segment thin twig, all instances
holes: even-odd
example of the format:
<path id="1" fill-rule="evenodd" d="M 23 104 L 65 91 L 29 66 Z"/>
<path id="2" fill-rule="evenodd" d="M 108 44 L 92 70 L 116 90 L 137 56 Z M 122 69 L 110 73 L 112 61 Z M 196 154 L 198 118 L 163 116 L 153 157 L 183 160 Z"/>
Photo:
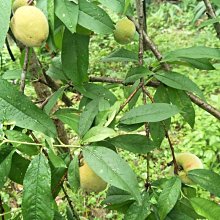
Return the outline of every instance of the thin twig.
<path id="1" fill-rule="evenodd" d="M 220 120 L 220 111 L 211 105 L 207 103 L 191 93 L 187 93 L 192 102 L 201 108 L 215 117 L 219 120 Z"/>
<path id="2" fill-rule="evenodd" d="M 208 17 L 211 19 L 215 19 L 216 17 L 216 15 L 211 3 L 210 2 L 209 0 L 203 0 L 205 4 Z M 213 25 L 217 34 L 217 36 L 220 40 L 220 24 L 219 22 L 215 22 L 214 24 L 213 22 Z"/>
<path id="3" fill-rule="evenodd" d="M 20 91 L 23 93 L 24 93 L 25 85 L 26 76 L 28 67 L 29 53 L 30 49 L 29 47 L 25 47 L 25 55 L 23 67 L 21 77 Z"/>
<path id="4" fill-rule="evenodd" d="M 178 167 L 177 162 L 175 157 L 174 148 L 171 140 L 167 129 L 166 130 L 166 126 L 164 122 L 165 121 L 160 122 L 162 123 L 164 131 L 165 131 L 165 135 L 168 141 L 172 156 L 174 167 L 174 173 L 177 174 L 178 174 Z M 144 88 L 144 93 L 148 96 L 152 103 L 156 102 L 154 100 L 154 99 L 146 88 Z"/>
<path id="5" fill-rule="evenodd" d="M 66 198 L 70 208 L 72 212 L 72 213 L 77 220 L 81 220 L 80 219 L 76 211 L 73 206 L 72 202 L 65 189 L 63 185 L 62 184 L 62 189 L 64 193 L 65 197 Z"/>
<path id="6" fill-rule="evenodd" d="M 46 81 L 48 87 L 49 86 L 51 88 L 53 92 L 57 91 L 60 88 L 52 78 L 48 75 L 47 75 L 45 70 L 42 64 L 38 58 L 38 64 L 41 69 Z M 73 105 L 72 101 L 64 94 L 63 93 L 62 100 L 66 105 L 67 106 L 69 107 Z"/>
<path id="7" fill-rule="evenodd" d="M 123 109 L 132 99 L 142 86 L 143 84 L 143 82 L 140 82 L 138 86 L 136 88 L 130 95 L 122 105 L 121 105 L 118 113 L 123 110 Z"/>
<path id="8" fill-rule="evenodd" d="M 91 82 L 99 82 L 112 83 L 126 85 L 133 85 L 134 83 L 135 82 L 124 83 L 124 80 L 122 79 L 117 78 L 103 77 L 90 77 L 89 80 Z M 160 83 L 157 81 L 150 81 L 145 84 L 146 85 L 152 87 L 158 87 Z"/>
<path id="9" fill-rule="evenodd" d="M 192 102 L 201 108 L 215 117 L 219 120 L 220 120 L 220 111 L 211 105 L 207 103 L 191 93 L 187 93 Z M 123 80 L 118 78 L 99 77 L 98 77 L 90 77 L 90 81 L 93 82 L 100 82 L 113 83 L 125 85 Z M 150 81 L 145 84 L 147 86 L 154 87 L 158 87 L 160 84 L 160 82 L 156 81 Z M 131 82 L 127 84 L 130 85 L 134 83 L 135 82 Z"/>
<path id="10" fill-rule="evenodd" d="M 219 120 L 220 120 L 220 111 L 215 108 L 207 103 L 203 101 L 199 98 L 197 96 L 190 94 L 192 93 L 187 93 L 189 96 L 192 102 L 200 107 L 204 110 L 208 112 Z M 160 61 L 162 60 L 162 55 L 155 45 L 151 40 L 146 33 L 145 31 L 144 34 L 144 38 L 145 42 L 153 53 L 159 62 Z M 139 33 L 140 29 L 139 25 L 133 18 L 133 17 L 128 16 L 130 20 L 132 20 L 135 24 L 137 30 Z M 166 71 L 168 71 L 171 69 L 169 65 L 166 63 L 162 62 L 161 64 Z"/>
<path id="11" fill-rule="evenodd" d="M 17 141 L 6 139 L 4 139 L 0 145 L 0 146 L 5 143 L 12 143 L 23 144 L 33 146 L 44 146 L 43 144 L 39 143 L 34 143 L 21 141 Z M 81 146 L 77 145 L 73 145 L 57 144 L 52 145 L 55 147 L 68 148 L 81 148 Z"/>
<path id="12" fill-rule="evenodd" d="M 16 60 L 11 50 L 8 39 L 6 36 L 6 41 L 5 41 L 7 49 L 12 61 L 15 62 Z"/>

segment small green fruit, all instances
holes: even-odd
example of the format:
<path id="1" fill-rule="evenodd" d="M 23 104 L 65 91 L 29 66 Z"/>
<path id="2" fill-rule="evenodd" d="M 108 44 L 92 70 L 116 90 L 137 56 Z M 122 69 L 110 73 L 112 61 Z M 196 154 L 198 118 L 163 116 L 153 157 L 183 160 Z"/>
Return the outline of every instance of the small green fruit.
<path id="1" fill-rule="evenodd" d="M 115 26 L 114 37 L 117 42 L 121 44 L 127 44 L 133 41 L 136 30 L 135 26 L 133 22 L 127 18 L 123 18 L 117 22 Z"/>

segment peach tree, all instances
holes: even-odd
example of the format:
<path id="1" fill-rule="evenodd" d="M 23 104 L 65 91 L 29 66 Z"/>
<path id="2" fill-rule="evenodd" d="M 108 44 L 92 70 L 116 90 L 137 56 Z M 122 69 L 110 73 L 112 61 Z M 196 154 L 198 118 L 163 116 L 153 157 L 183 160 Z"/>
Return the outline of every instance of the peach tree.
<path id="1" fill-rule="evenodd" d="M 220 215 L 220 208 L 213 197 L 220 198 L 220 175 L 204 168 L 200 158 L 190 153 L 177 154 L 170 133 L 172 116 L 178 115 L 193 128 L 195 121 L 194 104 L 220 120 L 220 111 L 208 104 L 199 86 L 187 76 L 191 73 L 173 71 L 172 66 L 188 65 L 193 69 L 208 70 L 215 69 L 214 63 L 220 59 L 220 49 L 198 46 L 169 51 L 163 56 L 148 34 L 146 22 L 146 1 L 140 0 L 39 0 L 35 2 L 31 0 L 10 1 L 0 0 L 0 48 L 6 47 L 12 60 L 21 59 L 16 69 L 7 69 L 0 74 L 0 181 L 1 193 L 10 194 L 13 186 L 22 193 L 21 211 L 14 215 L 15 219 L 49 220 L 56 219 L 80 219 L 71 200 L 70 191 L 76 194 L 80 187 L 89 193 L 93 191 L 98 192 L 106 188 L 106 197 L 102 203 L 105 208 L 123 213 L 125 219 L 139 220 L 164 219 L 201 219 L 218 220 Z M 106 56 L 98 58 L 100 62 L 108 68 L 110 63 L 123 63 L 128 67 L 124 78 L 117 78 L 92 74 L 88 71 L 91 66 L 89 59 L 92 53 L 90 44 L 93 39 L 108 39 L 113 35 L 119 46 Z M 163 141 L 169 143 L 171 173 L 165 178 L 151 179 L 150 173 L 156 172 L 159 177 L 161 172 L 150 166 L 152 152 L 161 147 Z M 141 188 L 136 174 L 120 153 L 122 150 L 143 156 L 147 162 L 145 187 Z M 218 36 L 220 36 L 220 23 L 209 0 L 204 0 L 209 18 L 209 24 L 213 24 Z M 5 203 L 0 196 L 0 214 L 3 219 L 11 219 L 10 205 Z M 61 193 L 68 202 L 67 213 L 60 214 L 56 199 Z M 213 196 L 209 199 L 201 197 L 197 189 L 205 190 Z M 21 53 L 14 58 L 13 50 L 17 47 Z M 219 1 L 213 0 L 214 7 L 220 7 Z M 116 24 L 111 17 L 120 17 Z M 124 94 L 117 95 L 119 90 L 124 89 Z"/>

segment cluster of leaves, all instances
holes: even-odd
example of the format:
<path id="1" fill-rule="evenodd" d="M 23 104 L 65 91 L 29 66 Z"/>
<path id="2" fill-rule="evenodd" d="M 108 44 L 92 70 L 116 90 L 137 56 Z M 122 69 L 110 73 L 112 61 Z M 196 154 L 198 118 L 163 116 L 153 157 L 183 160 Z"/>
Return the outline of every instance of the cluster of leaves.
<path id="1" fill-rule="evenodd" d="M 47 74 L 54 80 L 59 80 L 62 86 L 51 96 L 42 110 L 37 107 L 27 96 L 20 93 L 17 87 L 10 83 L 5 72 L 0 78 L 0 127 L 1 131 L 0 166 L 0 185 L 2 189 L 8 179 L 23 186 L 22 205 L 22 214 L 17 215 L 15 219 L 60 219 L 64 218 L 59 212 L 54 199 L 60 193 L 64 179 L 75 193 L 79 187 L 78 157 L 70 152 L 62 153 L 57 147 L 66 147 L 62 144 L 57 145 L 57 131 L 52 119 L 59 119 L 71 129 L 78 136 L 79 142 L 73 143 L 70 147 L 82 148 L 82 153 L 85 160 L 94 171 L 110 185 L 106 198 L 103 202 L 107 209 L 117 210 L 125 214 L 125 219 L 197 219 L 206 218 L 211 220 L 218 219 L 220 208 L 216 203 L 206 199 L 197 197 L 196 189 L 182 184 L 178 176 L 159 180 L 152 183 L 148 190 L 139 188 L 136 175 L 124 159 L 117 153 L 118 148 L 137 154 L 146 154 L 160 147 L 166 133 L 170 129 L 171 117 L 180 114 L 187 123 L 193 128 L 195 121 L 195 110 L 187 93 L 193 93 L 205 100 L 203 93 L 197 85 L 184 74 L 176 72 L 162 70 L 158 61 L 152 59 L 151 70 L 144 66 L 138 66 L 138 52 L 121 48 L 114 51 L 106 57 L 102 58 L 102 62 L 133 62 L 124 80 L 126 100 L 139 86 L 142 79 L 146 85 L 150 81 L 155 82 L 158 86 L 153 98 L 154 102 L 141 105 L 136 104 L 141 94 L 140 88 L 130 101 L 126 112 L 122 114 L 122 103 L 105 84 L 91 83 L 88 75 L 90 38 L 98 34 L 105 35 L 112 34 L 114 30 L 114 24 L 104 7 L 116 13 L 130 15 L 133 6 L 131 1 L 123 0 L 106 1 L 102 0 L 96 1 L 78 0 L 49 1 L 37 0 L 37 7 L 41 8 L 47 17 L 50 25 L 50 34 L 47 44 L 49 51 L 48 56 L 52 53 L 58 54 L 51 61 Z M 214 70 L 212 60 L 220 60 L 220 49 L 200 46 L 168 52 L 162 61 L 171 64 L 184 65 L 203 70 Z M 208 170 L 194 170 L 189 173 L 190 178 L 202 188 L 219 197 L 220 175 Z M 54 112 L 54 107 L 58 101 L 67 90 L 72 88 L 82 95 L 78 108 L 60 108 Z M 4 43 L 8 30 L 11 11 L 11 1 L 0 0 L 0 12 L 3 16 L 0 22 L 2 29 L 0 36 L 0 48 Z M 143 128 L 147 122 L 149 125 L 150 137 L 138 134 L 137 130 Z M 68 207 L 66 215 L 68 219 L 74 219 L 78 217 Z M 36 143 L 35 135 L 40 143 Z"/>

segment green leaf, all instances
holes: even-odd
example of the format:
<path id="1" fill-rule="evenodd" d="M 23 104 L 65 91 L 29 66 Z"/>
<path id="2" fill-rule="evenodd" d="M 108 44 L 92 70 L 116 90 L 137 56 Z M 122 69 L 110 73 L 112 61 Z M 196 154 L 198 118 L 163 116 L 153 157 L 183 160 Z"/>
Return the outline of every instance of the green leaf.
<path id="1" fill-rule="evenodd" d="M 109 90 L 109 89 L 104 87 L 104 86 L 92 83 L 86 83 L 82 86 L 84 87 L 77 86 L 75 87 L 76 89 L 77 90 L 86 97 L 90 99 L 98 99 L 103 98 L 109 101 L 109 102 L 112 106 L 117 100 L 117 99 L 114 94 L 110 91 Z"/>
<path id="2" fill-rule="evenodd" d="M 17 153 L 15 152 L 12 157 L 10 173 L 9 174 L 9 178 L 16 183 L 23 185 L 23 180 L 26 172 L 30 163 L 31 162 L 27 159 L 26 159 Z"/>
<path id="3" fill-rule="evenodd" d="M 48 136 L 55 137 L 56 135 L 56 128 L 52 120 L 41 110 L 29 100 L 26 96 L 22 94 L 12 85 L 6 81 L 0 78 L 0 86 L 1 90 L 0 95 L 0 109 L 2 109 L 2 111 L 0 111 L 0 120 L 7 121 L 15 122 L 15 124 L 19 127 L 41 132 Z"/>
<path id="4" fill-rule="evenodd" d="M 185 91 L 173 89 L 173 88 L 168 87 L 167 89 L 168 93 L 171 103 L 177 106 L 181 111 L 180 113 L 188 124 L 193 128 L 195 123 L 195 111 L 194 109 L 191 101 L 187 94 L 186 95 Z"/>
<path id="5" fill-rule="evenodd" d="M 60 99 L 62 96 L 64 92 L 65 88 L 66 87 L 62 87 L 60 88 L 56 91 L 53 94 L 50 98 L 46 105 L 45 104 L 43 111 L 44 109 L 45 113 L 49 115 L 53 108 L 56 104 L 58 99 Z"/>
<path id="6" fill-rule="evenodd" d="M 192 47 L 188 48 L 180 49 L 173 51 L 169 52 L 164 58 L 163 60 L 164 62 L 169 61 L 174 61 L 179 59 L 177 58 L 187 58 L 200 59 L 204 58 L 213 59 L 219 60 L 220 58 L 220 49 L 218 48 L 212 48 L 201 46 L 195 46 L 197 47 Z"/>
<path id="7" fill-rule="evenodd" d="M 146 68 L 142 66 L 138 66 L 138 67 L 131 68 L 128 72 L 125 79 L 124 83 L 126 84 L 127 83 L 135 82 L 135 81 L 140 79 L 144 77 L 148 77 L 153 74 L 151 73 L 153 72 L 151 72 Z"/>
<path id="8" fill-rule="evenodd" d="M 197 170 L 192 170 L 188 172 L 188 177 L 194 182 L 198 184 L 202 187 L 207 190 L 211 193 L 219 197 L 220 197 L 220 187 L 219 189 L 220 181 L 220 175 L 210 170 L 200 169 L 195 169 Z"/>
<path id="9" fill-rule="evenodd" d="M 220 206 L 214 202 L 211 201 L 203 198 L 191 198 L 190 201 L 193 207 L 198 214 L 205 217 L 206 219 L 211 220 L 215 220 L 219 219 L 220 213 Z"/>
<path id="10" fill-rule="evenodd" d="M 174 220 L 172 219 L 179 220 L 188 220 L 203 219 L 202 216 L 200 216 L 196 213 L 188 199 L 189 198 L 183 198 L 177 202 L 175 206 L 172 210 L 168 215 L 166 219 L 167 220 L 169 219 Z"/>
<path id="11" fill-rule="evenodd" d="M 184 90 L 189 92 L 193 92 L 197 94 L 198 96 L 204 100 L 205 99 L 203 94 L 202 92 L 196 84 L 187 77 L 181 74 L 174 72 L 166 72 L 162 73 L 163 72 L 155 74 L 155 77 L 160 81 L 166 85 L 173 88 L 181 90 Z"/>
<path id="12" fill-rule="evenodd" d="M 68 181 L 71 188 L 73 192 L 75 192 L 79 189 L 80 185 L 79 167 L 79 161 L 77 156 L 76 155 L 69 165 L 68 170 Z"/>
<path id="13" fill-rule="evenodd" d="M 158 146 L 160 146 L 165 136 L 165 132 L 163 123 L 161 122 L 152 122 L 154 123 L 149 123 L 150 133 L 155 145 Z M 170 103 L 170 100 L 168 96 L 167 91 L 164 85 L 160 85 L 157 89 L 154 95 L 154 101 L 157 103 Z M 166 129 L 169 130 L 171 122 L 171 119 L 169 118 L 164 121 L 164 122 Z"/>
<path id="14" fill-rule="evenodd" d="M 18 131 L 14 130 L 8 130 L 4 132 L 9 140 L 21 142 L 34 143 L 32 139 L 27 135 Z M 39 152 L 39 148 L 37 146 L 31 145 L 12 142 L 12 145 L 16 148 L 21 152 L 30 156 L 37 155 Z"/>
<path id="15" fill-rule="evenodd" d="M 91 2 L 87 2 L 86 0 L 80 0 L 79 3 L 80 12 L 79 13 L 79 18 L 78 23 L 82 26 L 90 30 L 100 34 L 110 34 L 113 32 L 114 26 L 112 21 L 108 14 L 101 8 L 97 6 L 97 5 Z"/>
<path id="16" fill-rule="evenodd" d="M 85 134 L 90 128 L 95 118 L 95 117 L 98 113 L 98 100 L 94 99 L 96 100 L 93 100 L 87 104 L 83 112 L 81 113 L 79 121 L 79 134 L 81 137 L 85 135 Z"/>
<path id="17" fill-rule="evenodd" d="M 98 126 L 94 126 L 96 127 L 92 127 L 84 136 L 82 140 L 84 141 L 82 142 L 95 142 L 103 140 L 107 138 L 107 137 L 111 137 L 116 135 L 116 133 L 113 129 L 106 127 Z"/>
<path id="18" fill-rule="evenodd" d="M 44 0 L 38 0 L 36 3 L 36 7 L 40 9 L 45 15 L 48 19 L 47 2 L 48 4 L 48 2 Z"/>
<path id="19" fill-rule="evenodd" d="M 176 203 L 179 197 L 181 190 L 181 180 L 177 177 L 175 176 L 167 181 L 163 190 L 160 194 L 159 196 L 158 203 L 158 212 L 161 220 L 165 219 L 165 218 L 170 211 L 172 210 Z"/>
<path id="20" fill-rule="evenodd" d="M 128 86 L 124 87 L 124 95 L 127 100 L 128 98 L 137 88 L 139 86 L 140 80 L 137 80 L 132 86 Z M 129 109 L 132 109 L 135 105 L 136 104 L 141 93 L 141 89 L 139 89 L 128 104 Z"/>
<path id="21" fill-rule="evenodd" d="M 120 135 L 113 138 L 108 141 L 113 144 L 116 148 L 117 147 L 130 151 L 134 153 L 145 154 L 149 152 L 155 148 L 152 141 L 148 138 L 146 136 L 135 134 L 127 134 L 123 135 Z"/>
<path id="22" fill-rule="evenodd" d="M 137 179 L 135 174 L 125 161 L 117 154 L 113 151 L 107 148 L 103 147 L 92 146 L 88 146 L 83 149 L 83 153 L 85 160 L 88 164 L 94 171 L 99 176 L 108 183 L 116 187 L 124 190 L 130 192 L 139 203 L 141 203 L 141 198 Z"/>
<path id="23" fill-rule="evenodd" d="M 66 81 L 68 80 L 65 74 L 64 73 L 62 66 L 61 59 L 60 55 L 59 57 L 54 57 L 51 62 L 49 66 L 49 69 L 47 71 L 47 75 L 48 75 L 55 80 L 61 80 Z"/>
<path id="24" fill-rule="evenodd" d="M 24 188 L 22 200 L 22 213 L 24 220 L 53 220 L 54 213 L 53 206 L 53 201 L 51 191 L 51 171 L 46 159 L 43 155 L 37 155 L 31 162 L 29 166 L 25 175 L 24 182 Z"/>
<path id="25" fill-rule="evenodd" d="M 179 57 L 179 61 L 170 62 L 175 64 L 175 63 L 188 66 L 199 69 L 204 70 L 213 70 L 216 68 L 210 63 L 209 59 L 203 58 L 197 59 L 181 57 L 180 59 Z"/>
<path id="26" fill-rule="evenodd" d="M 112 1 L 106 0 L 98 0 L 102 5 L 108 8 L 117 13 L 118 13 L 122 14 L 125 6 L 125 4 L 124 0 L 110 0 Z"/>
<path id="27" fill-rule="evenodd" d="M 63 22 L 66 27 L 72 33 L 76 32 L 76 28 L 78 20 L 79 10 L 79 5 L 72 2 L 68 0 L 55 0 L 55 13 L 58 18 Z"/>
<path id="28" fill-rule="evenodd" d="M 136 52 L 130 51 L 123 48 L 120 48 L 120 49 L 113 52 L 107 56 L 102 59 L 103 62 L 138 62 L 138 53 Z"/>
<path id="29" fill-rule="evenodd" d="M 102 201 L 102 204 L 115 204 L 113 205 L 123 203 L 127 201 L 133 202 L 134 200 L 133 196 L 126 191 L 119 189 L 113 186 L 110 186 L 107 192 L 107 194 L 106 199 Z"/>
<path id="30" fill-rule="evenodd" d="M 54 152 L 50 147 L 48 150 L 48 156 L 50 161 L 53 165 L 56 169 L 57 168 L 61 167 L 66 168 L 66 165 L 62 159 L 54 153 Z"/>
<path id="31" fill-rule="evenodd" d="M 171 117 L 180 112 L 180 110 L 174 105 L 172 105 L 164 103 L 154 103 L 152 104 L 148 104 L 136 107 L 137 108 L 134 108 L 128 112 L 120 119 L 120 122 L 124 124 L 135 124 L 145 122 L 156 122 L 164 120 Z"/>
<path id="32" fill-rule="evenodd" d="M 145 192 L 142 196 L 142 204 L 140 205 L 136 202 L 131 205 L 126 213 L 125 212 L 124 220 L 145 220 L 150 213 L 150 199 L 149 194 Z"/>
<path id="33" fill-rule="evenodd" d="M 87 70 L 88 72 L 89 58 L 89 52 L 88 48 L 89 44 L 89 36 L 77 34 L 77 33 L 72 34 L 68 29 L 65 29 L 63 37 L 62 50 L 61 57 L 62 63 L 62 67 L 65 74 L 69 79 L 71 79 L 74 85 L 80 85 L 84 82 L 88 82 L 88 75 Z"/>
<path id="34" fill-rule="evenodd" d="M 11 166 L 12 157 L 14 153 L 15 152 L 10 149 L 12 148 L 7 148 L 9 147 L 3 145 L 3 146 L 0 147 L 0 189 L 2 188 L 7 180 L 7 178 L 10 172 Z"/>
<path id="35" fill-rule="evenodd" d="M 78 112 L 73 110 L 74 109 L 58 109 L 60 110 L 56 111 L 54 115 L 64 123 L 68 125 L 70 128 L 78 134 L 79 117 L 79 113 Z"/>
<path id="36" fill-rule="evenodd" d="M 54 30 L 55 20 L 54 11 L 55 13 L 55 3 L 54 1 L 56 0 L 48 0 L 47 3 L 48 19 L 50 27 L 53 33 Z"/>
<path id="37" fill-rule="evenodd" d="M 11 1 L 0 0 L 0 16 L 1 14 L 0 25 L 1 29 L 0 36 L 0 52 L 4 44 L 8 29 L 9 29 L 9 25 L 11 12 Z"/>

